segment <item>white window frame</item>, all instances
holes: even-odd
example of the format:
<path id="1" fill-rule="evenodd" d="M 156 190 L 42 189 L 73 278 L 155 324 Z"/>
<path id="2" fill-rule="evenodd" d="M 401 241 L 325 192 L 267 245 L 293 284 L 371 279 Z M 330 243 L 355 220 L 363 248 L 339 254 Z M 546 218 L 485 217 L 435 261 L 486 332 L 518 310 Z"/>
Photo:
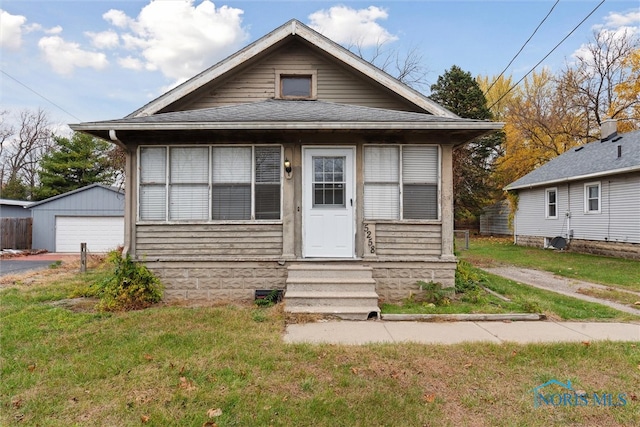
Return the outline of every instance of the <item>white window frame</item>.
<path id="1" fill-rule="evenodd" d="M 230 145 L 147 145 L 139 146 L 137 150 L 137 196 L 136 219 L 137 223 L 230 223 L 252 223 L 256 222 L 263 223 L 282 223 L 283 211 L 283 197 L 284 175 L 283 161 L 284 157 L 284 147 L 280 144 L 246 144 Z M 212 219 L 213 207 L 212 197 L 213 179 L 213 147 L 251 147 L 251 212 L 250 219 L 234 220 L 216 220 Z M 203 220 L 193 220 L 171 219 L 169 215 L 170 203 L 170 188 L 171 184 L 170 177 L 171 160 L 170 153 L 172 148 L 201 148 L 208 147 L 209 176 L 208 183 L 208 218 Z M 279 173 L 280 185 L 280 219 L 255 219 L 255 208 L 256 202 L 255 197 L 256 175 L 256 155 L 255 150 L 262 147 L 279 147 L 280 151 Z M 164 183 L 152 185 L 164 185 L 165 199 L 165 206 L 164 219 L 155 219 L 149 220 L 141 219 L 141 188 L 144 184 L 141 181 L 141 151 L 145 148 L 164 148 L 166 158 Z"/>
<path id="2" fill-rule="evenodd" d="M 558 192 L 556 187 L 552 188 L 549 188 L 545 189 L 545 218 L 548 219 L 558 219 Z M 553 203 L 555 206 L 555 216 L 549 215 L 549 208 L 551 204 L 549 196 L 552 191 L 555 195 L 555 202 Z"/>
<path id="3" fill-rule="evenodd" d="M 275 70 L 275 99 L 304 100 L 317 100 L 317 70 L 311 69 L 299 69 L 283 70 Z M 311 81 L 311 92 L 309 97 L 304 96 L 302 97 L 282 96 L 281 91 L 281 79 L 284 77 L 310 77 Z"/>
<path id="4" fill-rule="evenodd" d="M 441 164 L 442 154 L 440 145 L 426 144 L 367 144 L 362 153 L 362 158 L 364 163 L 364 152 L 367 147 L 398 147 L 398 180 L 397 184 L 398 192 L 398 204 L 399 202 L 398 218 L 392 219 L 371 218 L 365 217 L 365 221 L 382 222 L 424 222 L 437 223 L 442 220 L 441 198 L 442 169 Z M 405 183 L 403 170 L 403 147 L 436 147 L 437 165 L 436 182 L 436 218 L 427 219 L 404 218 L 404 187 Z M 368 182 L 364 181 L 362 185 L 366 186 Z M 370 183 L 376 184 L 375 180 Z M 368 202 L 364 200 L 365 205 Z M 425 185 L 429 183 L 421 183 Z M 413 183 L 406 183 L 408 185 Z"/>
<path id="5" fill-rule="evenodd" d="M 584 184 L 584 214 L 600 214 L 602 206 L 602 190 L 601 181 L 595 182 L 589 182 Z M 598 192 L 598 198 L 596 199 L 598 204 L 597 210 L 590 210 L 590 203 L 589 193 L 589 189 L 597 186 Z"/>

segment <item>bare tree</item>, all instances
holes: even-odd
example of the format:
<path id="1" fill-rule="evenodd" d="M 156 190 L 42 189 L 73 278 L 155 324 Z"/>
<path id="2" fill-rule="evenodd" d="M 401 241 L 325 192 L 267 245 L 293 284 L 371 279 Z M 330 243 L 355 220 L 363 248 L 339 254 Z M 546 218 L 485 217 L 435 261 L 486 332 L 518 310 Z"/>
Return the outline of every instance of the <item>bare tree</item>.
<path id="1" fill-rule="evenodd" d="M 48 116 L 44 110 L 39 109 L 35 111 L 25 110 L 18 114 L 17 120 L 18 124 L 14 127 L 8 124 L 3 115 L 3 120 L 0 124 L 0 138 L 2 138 L 2 148 L 0 152 L 0 167 L 4 197 L 12 197 L 7 188 L 7 184 L 20 185 L 26 189 L 26 198 L 31 200 L 38 182 L 38 171 L 40 159 L 51 149 L 53 142 Z"/>
<path id="2" fill-rule="evenodd" d="M 396 47 L 388 46 L 388 41 L 381 41 L 376 42 L 375 46 L 368 49 L 364 48 L 362 41 L 356 41 L 347 45 L 347 48 L 360 58 L 365 60 L 405 84 L 417 90 L 424 90 L 430 88 L 427 79 L 428 70 L 424 65 L 422 52 L 416 47 L 410 47 L 407 51 L 403 51 Z"/>
<path id="3" fill-rule="evenodd" d="M 599 127 L 603 120 L 610 118 L 617 118 L 626 122 L 624 126 L 625 130 L 637 129 L 640 125 L 640 117 L 634 117 L 632 112 L 634 106 L 640 104 L 640 97 L 623 98 L 616 92 L 616 87 L 636 78 L 627 60 L 640 46 L 640 39 L 628 30 L 620 32 L 614 32 L 607 30 L 601 30 L 594 33 L 593 41 L 585 45 L 583 49 L 575 55 L 576 61 L 575 65 L 569 66 L 558 78 L 558 89 L 570 104 L 572 109 L 583 116 L 583 135 L 575 135 L 590 140 L 599 138 Z"/>

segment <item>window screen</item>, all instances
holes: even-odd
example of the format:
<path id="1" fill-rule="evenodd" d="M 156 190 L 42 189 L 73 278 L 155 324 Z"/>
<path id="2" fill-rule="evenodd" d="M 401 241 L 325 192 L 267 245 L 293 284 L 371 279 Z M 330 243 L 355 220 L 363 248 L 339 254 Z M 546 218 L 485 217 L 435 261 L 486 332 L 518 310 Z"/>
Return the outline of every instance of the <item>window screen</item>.
<path id="1" fill-rule="evenodd" d="M 311 98 L 312 94 L 312 76 L 280 76 L 280 82 L 281 98 Z"/>
<path id="2" fill-rule="evenodd" d="M 166 165 L 167 153 L 165 147 L 145 147 L 140 149 L 140 220 L 166 220 Z"/>
<path id="3" fill-rule="evenodd" d="M 280 219 L 281 194 L 280 187 L 281 163 L 281 152 L 280 147 L 255 147 L 255 219 Z"/>
<path id="4" fill-rule="evenodd" d="M 243 220 L 251 218 L 251 147 L 213 147 L 212 194 L 212 218 L 218 220 Z"/>
<path id="5" fill-rule="evenodd" d="M 170 176 L 169 199 L 169 220 L 206 220 L 209 215 L 208 195 L 209 169 L 209 147 L 187 147 L 185 148 L 170 148 Z"/>
<path id="6" fill-rule="evenodd" d="M 364 195 L 364 208 L 365 218 L 370 219 L 399 219 L 399 148 L 396 146 L 373 146 L 369 147 L 365 147 L 364 156 L 364 172 L 365 176 Z"/>
<path id="7" fill-rule="evenodd" d="M 437 147 L 429 146 L 424 147 L 420 146 L 405 146 L 403 149 L 402 159 L 403 203 L 403 219 L 438 219 L 438 214 L 437 192 L 438 186 L 438 154 Z"/>

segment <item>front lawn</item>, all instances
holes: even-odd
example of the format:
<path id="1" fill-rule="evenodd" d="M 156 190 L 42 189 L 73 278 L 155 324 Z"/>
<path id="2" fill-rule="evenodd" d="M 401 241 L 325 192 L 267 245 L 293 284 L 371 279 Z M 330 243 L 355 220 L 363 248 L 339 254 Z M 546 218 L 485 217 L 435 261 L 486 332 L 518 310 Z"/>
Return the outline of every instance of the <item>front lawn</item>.
<path id="1" fill-rule="evenodd" d="M 473 344 L 446 346 L 407 344 L 385 344 L 361 346 L 285 344 L 282 339 L 285 323 L 281 307 L 263 308 L 233 305 L 197 308 L 165 306 L 123 313 L 99 313 L 64 299 L 88 277 L 62 271 L 50 271 L 0 290 L 1 425 L 60 426 L 80 425 L 155 426 L 503 426 L 595 425 L 602 426 L 640 425 L 640 403 L 638 399 L 640 379 L 640 348 L 638 343 L 601 342 L 551 345 Z M 534 388 L 554 378 L 562 382 L 570 380 L 574 388 L 592 395 L 612 395 L 611 404 L 626 402 L 624 406 L 600 405 L 576 406 L 534 407 Z M 550 385 L 546 393 L 564 392 Z"/>

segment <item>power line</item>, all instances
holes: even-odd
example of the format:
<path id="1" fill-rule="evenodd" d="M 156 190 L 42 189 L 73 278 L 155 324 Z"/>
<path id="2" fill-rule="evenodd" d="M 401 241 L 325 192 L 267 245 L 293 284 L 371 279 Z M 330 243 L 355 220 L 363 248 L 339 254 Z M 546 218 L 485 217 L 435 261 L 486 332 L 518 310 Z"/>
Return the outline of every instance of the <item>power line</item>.
<path id="1" fill-rule="evenodd" d="M 606 0 L 603 0 L 575 27 L 546 55 L 536 64 L 532 68 L 529 72 L 528 72 L 516 83 L 510 88 L 497 100 L 489 107 L 489 109 L 493 108 L 497 104 L 526 78 L 530 74 L 549 56 L 570 36 L 603 4 Z"/>
<path id="2" fill-rule="evenodd" d="M 0 68 L 0 72 L 16 82 L 36 95 L 40 97 L 48 102 L 63 112 L 77 120 L 77 121 L 82 122 L 82 120 L 76 116 L 66 110 L 62 107 L 30 87 L 24 83 L 23 83 Z"/>
<path id="3" fill-rule="evenodd" d="M 507 65 L 491 84 L 484 94 L 486 95 L 490 90 L 493 87 L 519 55 L 527 45 L 529 42 L 537 32 L 553 11 L 559 2 L 561 0 L 556 0 L 555 4 L 552 7 L 547 14 L 539 24 L 531 35 L 525 42 L 520 49 Z"/>

